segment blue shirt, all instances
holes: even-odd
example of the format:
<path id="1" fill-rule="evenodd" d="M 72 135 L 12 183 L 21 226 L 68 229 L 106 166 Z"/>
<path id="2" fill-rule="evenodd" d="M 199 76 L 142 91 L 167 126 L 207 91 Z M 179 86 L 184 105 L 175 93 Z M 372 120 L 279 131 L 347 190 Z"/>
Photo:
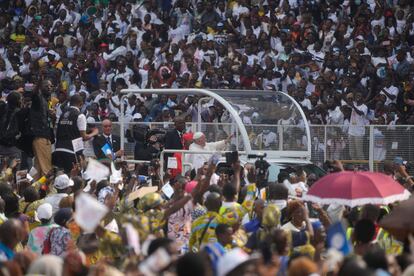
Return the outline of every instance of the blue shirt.
<path id="1" fill-rule="evenodd" d="M 255 218 L 251 220 L 243 225 L 243 227 L 247 233 L 254 232 L 256 232 L 260 227 L 260 222 L 258 218 Z"/>

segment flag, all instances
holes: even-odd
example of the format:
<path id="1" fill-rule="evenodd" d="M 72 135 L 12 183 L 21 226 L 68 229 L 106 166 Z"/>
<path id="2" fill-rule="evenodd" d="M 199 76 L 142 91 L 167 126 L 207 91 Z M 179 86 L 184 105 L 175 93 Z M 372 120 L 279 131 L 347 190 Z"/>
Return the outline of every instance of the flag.
<path id="1" fill-rule="evenodd" d="M 115 156 L 113 150 L 112 152 L 112 148 L 107 142 L 101 149 L 106 157 L 107 155 L 111 154 L 112 155 L 112 159 L 116 159 L 114 158 Z"/>
<path id="2" fill-rule="evenodd" d="M 341 223 L 340 222 L 336 222 L 330 226 L 327 232 L 327 242 L 328 248 L 333 248 L 341 252 L 345 255 L 348 255 L 352 250 L 351 246 L 347 238 L 346 237 L 346 233 Z"/>

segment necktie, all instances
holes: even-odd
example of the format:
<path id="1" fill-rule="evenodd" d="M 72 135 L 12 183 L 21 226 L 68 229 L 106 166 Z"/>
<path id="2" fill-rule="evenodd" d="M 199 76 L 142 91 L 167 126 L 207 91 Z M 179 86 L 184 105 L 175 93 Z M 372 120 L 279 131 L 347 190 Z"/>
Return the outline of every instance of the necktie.
<path id="1" fill-rule="evenodd" d="M 181 144 L 184 149 L 185 142 L 184 144 L 184 140 L 183 133 L 182 133 L 178 131 L 178 132 L 180 139 Z"/>
<path id="2" fill-rule="evenodd" d="M 112 143 L 109 135 L 107 138 L 106 136 L 106 141 L 112 150 Z"/>

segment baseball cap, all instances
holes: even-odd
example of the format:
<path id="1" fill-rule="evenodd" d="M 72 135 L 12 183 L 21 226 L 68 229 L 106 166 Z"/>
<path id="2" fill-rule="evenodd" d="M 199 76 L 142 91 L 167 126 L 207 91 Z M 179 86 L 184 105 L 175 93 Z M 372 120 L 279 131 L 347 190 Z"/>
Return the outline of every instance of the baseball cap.
<path id="1" fill-rule="evenodd" d="M 57 177 L 56 178 L 54 182 L 54 187 L 57 189 L 61 190 L 69 187 L 74 185 L 74 183 L 66 174 L 62 174 Z"/>
<path id="2" fill-rule="evenodd" d="M 38 207 L 36 211 L 35 216 L 37 219 L 38 220 L 44 219 L 48 220 L 52 218 L 53 213 L 53 209 L 51 204 L 49 203 L 43 203 Z"/>
<path id="3" fill-rule="evenodd" d="M 142 119 L 142 115 L 140 113 L 136 113 L 133 115 L 133 119 Z"/>

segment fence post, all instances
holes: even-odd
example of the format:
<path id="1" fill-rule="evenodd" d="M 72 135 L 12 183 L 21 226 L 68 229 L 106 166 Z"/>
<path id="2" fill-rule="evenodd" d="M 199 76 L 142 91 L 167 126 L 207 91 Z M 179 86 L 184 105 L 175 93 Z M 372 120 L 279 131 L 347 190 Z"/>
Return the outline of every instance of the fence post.
<path id="1" fill-rule="evenodd" d="M 125 138 L 125 129 L 124 125 L 125 121 L 124 116 L 124 104 L 123 104 L 127 96 L 128 95 L 124 95 L 121 97 L 120 104 L 121 102 L 120 107 L 120 138 L 121 142 L 120 149 L 123 150 L 124 150 Z M 124 160 L 124 155 L 122 155 L 120 160 Z"/>
<path id="2" fill-rule="evenodd" d="M 324 163 L 327 159 L 327 125 L 324 125 L 324 159 L 322 163 Z"/>
<path id="3" fill-rule="evenodd" d="M 279 150 L 282 151 L 283 149 L 283 127 L 282 125 L 278 125 L 278 129 L 279 143 Z"/>
<path id="4" fill-rule="evenodd" d="M 233 127 L 236 133 L 235 137 L 236 143 L 235 141 L 236 145 L 236 150 L 239 150 L 239 132 L 237 126 L 235 126 L 235 124 L 233 120 L 232 121 L 232 125 L 231 123 L 230 130 L 231 130 L 230 133 L 232 133 L 233 129 Z"/>
<path id="5" fill-rule="evenodd" d="M 375 126 L 371 125 L 369 127 L 369 154 L 368 158 L 369 164 L 369 169 L 370 171 L 374 171 L 374 135 L 374 127 Z"/>

